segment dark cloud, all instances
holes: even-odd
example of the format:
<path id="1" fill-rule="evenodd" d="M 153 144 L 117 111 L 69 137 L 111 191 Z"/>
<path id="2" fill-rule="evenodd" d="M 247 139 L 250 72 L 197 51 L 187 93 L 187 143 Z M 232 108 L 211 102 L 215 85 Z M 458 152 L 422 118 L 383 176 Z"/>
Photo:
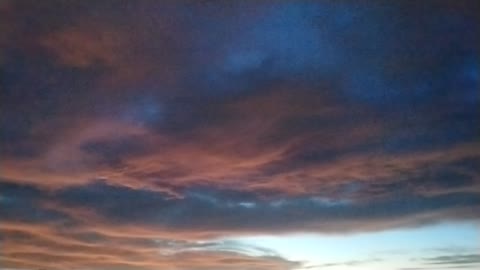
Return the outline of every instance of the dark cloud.
<path id="1" fill-rule="evenodd" d="M 376 2 L 361 4 L 350 1 L 215 2 L 209 1 L 54 1 L 37 3 L 33 1 L 0 1 L 0 190 L 2 206 L 0 213 L 10 236 L 17 225 L 23 237 L 10 239 L 8 252 L 1 255 L 7 266 L 28 268 L 46 261 L 64 261 L 63 268 L 97 268 L 154 269 L 171 265 L 171 260 L 154 263 L 150 242 L 131 243 L 132 234 L 150 238 L 157 231 L 167 243 L 235 234 L 266 232 L 359 232 L 453 220 L 478 219 L 480 178 L 479 143 L 480 128 L 479 61 L 479 4 L 469 1 Z M 290 269 L 299 265 L 274 255 L 247 256 L 235 248 L 207 253 L 212 263 L 198 259 L 206 252 L 190 242 L 181 248 L 195 250 L 174 258 L 177 265 L 186 255 L 194 260 L 175 269 Z M 23 240 L 27 234 L 56 251 L 76 247 L 79 254 L 58 253 L 55 257 Z M 91 241 L 105 243 L 104 264 L 92 258 Z M 111 242 L 140 247 L 148 258 L 109 246 Z M 67 227 L 78 230 L 74 237 L 59 233 Z M 195 259 L 201 261 L 199 268 L 193 267 Z M 42 263 L 47 268 L 61 267 Z"/>
<path id="2" fill-rule="evenodd" d="M 416 226 L 436 221 L 437 216 L 414 219 L 423 215 L 440 214 L 444 220 L 471 219 L 477 218 L 476 212 L 480 206 L 479 194 L 472 192 L 454 193 L 443 195 L 425 196 L 410 194 L 393 195 L 387 198 L 358 202 L 346 199 L 341 200 L 317 196 L 310 196 L 274 199 L 263 199 L 229 191 L 201 189 L 185 190 L 183 199 L 170 198 L 165 194 L 147 190 L 141 190 L 109 185 L 104 182 L 96 182 L 88 185 L 68 188 L 45 196 L 33 188 L 17 186 L 13 184 L 5 184 L 10 194 L 2 195 L 11 208 L 3 214 L 5 218 L 13 218 L 7 214 L 16 210 L 16 219 L 29 218 L 32 212 L 41 213 L 48 211 L 61 216 L 69 215 L 69 219 L 83 222 L 75 216 L 75 209 L 89 209 L 107 222 L 144 226 L 158 226 L 172 230 L 203 231 L 239 233 L 246 232 L 294 232 L 295 230 L 333 232 L 372 230 L 386 228 L 390 226 Z M 51 203 L 65 207 L 61 210 L 48 207 L 44 209 L 38 202 Z M 28 207 L 29 211 L 17 211 L 22 207 Z M 49 217 L 45 217 L 39 221 L 45 221 Z M 34 191 L 36 196 L 28 195 Z"/>
<path id="3" fill-rule="evenodd" d="M 87 153 L 92 155 L 98 158 L 98 163 L 104 162 L 113 167 L 120 166 L 122 165 L 122 159 L 125 159 L 132 155 L 137 155 L 144 154 L 148 152 L 148 146 L 143 143 L 141 137 L 129 136 L 131 137 L 121 137 L 117 139 L 112 140 L 107 139 L 103 139 L 88 141 L 82 144 L 80 148 Z"/>
<path id="4" fill-rule="evenodd" d="M 426 5 L 385 4 L 359 5 L 352 3 L 261 3 L 225 4 L 174 2 L 161 4 L 149 1 L 140 4 L 103 2 L 70 3 L 66 1 L 37 5 L 7 1 L 3 5 L 5 23 L 15 30 L 2 35 L 2 78 L 1 149 L 7 169 L 4 177 L 53 186 L 84 183 L 100 178 L 122 185 L 156 187 L 174 192 L 194 186 L 225 185 L 220 188 L 278 193 L 315 193 L 336 188 L 322 184 L 363 179 L 393 178 L 380 192 L 387 190 L 390 185 L 415 186 L 447 190 L 476 185 L 478 175 L 467 172 L 438 168 L 426 172 L 413 167 L 390 170 L 389 166 L 401 166 L 404 156 L 451 150 L 459 147 L 479 149 L 475 142 L 478 135 L 478 58 L 476 4 L 430 3 Z M 397 157 L 400 164 L 379 166 L 379 175 L 356 172 L 351 174 L 321 173 L 328 169 L 367 166 L 371 159 L 382 155 Z M 474 158 L 471 153 L 450 162 Z M 441 158 L 430 161 L 443 164 Z M 351 159 L 358 159 L 355 164 L 347 163 Z M 249 165 L 238 165 L 242 159 Z"/>

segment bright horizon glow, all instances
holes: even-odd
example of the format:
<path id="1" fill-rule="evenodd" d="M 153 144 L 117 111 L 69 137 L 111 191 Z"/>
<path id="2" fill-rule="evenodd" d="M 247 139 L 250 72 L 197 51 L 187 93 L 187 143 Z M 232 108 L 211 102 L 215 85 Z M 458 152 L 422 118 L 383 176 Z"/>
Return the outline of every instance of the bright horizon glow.
<path id="1" fill-rule="evenodd" d="M 479 225 L 474 222 L 446 222 L 444 223 L 415 228 L 399 229 L 394 229 L 377 232 L 359 233 L 343 235 L 299 234 L 276 236 L 257 236 L 236 238 L 232 239 L 241 243 L 271 249 L 287 259 L 294 261 L 302 261 L 306 265 L 298 269 L 321 269 L 321 265 L 334 264 L 342 264 L 337 266 L 324 266 L 330 269 L 398 269 L 402 267 L 418 267 L 418 260 L 422 258 L 431 257 L 442 255 L 442 249 L 454 250 L 453 254 L 462 255 L 480 251 L 480 242 L 473 239 L 480 240 Z"/>

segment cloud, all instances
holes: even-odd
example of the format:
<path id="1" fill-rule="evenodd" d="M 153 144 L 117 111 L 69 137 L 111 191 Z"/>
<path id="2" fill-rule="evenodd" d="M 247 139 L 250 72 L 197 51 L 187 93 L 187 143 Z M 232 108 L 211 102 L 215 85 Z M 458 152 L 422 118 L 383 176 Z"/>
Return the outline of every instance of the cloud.
<path id="1" fill-rule="evenodd" d="M 359 201 L 340 200 L 311 196 L 276 199 L 264 199 L 260 197 L 247 197 L 241 194 L 231 196 L 219 195 L 224 192 L 205 189 L 186 191 L 182 198 L 171 198 L 167 195 L 154 191 L 133 189 L 120 186 L 112 186 L 99 181 L 85 186 L 71 187 L 46 195 L 31 196 L 24 188 L 9 184 L 4 185 L 10 192 L 2 195 L 3 201 L 11 207 L 2 211 L 2 216 L 11 220 L 38 222 L 53 221 L 56 215 L 58 221 L 68 224 L 84 224 L 86 218 L 93 223 L 88 226 L 93 226 L 97 223 L 111 226 L 116 223 L 131 226 L 137 226 L 180 233 L 184 232 L 203 233 L 210 236 L 225 236 L 230 234 L 263 233 L 280 233 L 300 231 L 332 233 L 366 231 L 377 230 L 400 226 L 416 226 L 440 220 L 477 219 L 476 213 L 480 204 L 477 193 L 471 192 L 456 193 L 427 196 L 408 194 L 386 198 Z M 26 189 L 33 193 L 34 188 Z"/>
<path id="2" fill-rule="evenodd" d="M 369 264 L 383 261 L 382 259 L 374 258 L 370 259 L 360 260 L 355 260 L 340 262 L 330 263 L 326 263 L 318 265 L 315 265 L 303 266 L 302 269 L 319 269 L 333 267 L 344 266 L 356 266 L 364 264 Z"/>
<path id="3" fill-rule="evenodd" d="M 478 18 L 479 6 L 471 1 L 445 1 L 426 3 L 370 3 L 366 5 L 344 2 L 227 3 L 176 1 L 166 2 L 56 1 L 48 3 L 4 1 L 0 2 L 0 102 L 0 201 L 7 206 L 0 209 L 6 249 L 0 256 L 6 267 L 153 269 L 169 267 L 183 269 L 291 269 L 300 265 L 264 250 L 222 242 L 216 238 L 234 235 L 310 232 L 327 233 L 348 233 L 414 226 L 450 220 L 478 220 L 480 179 L 479 108 Z"/>
<path id="4" fill-rule="evenodd" d="M 120 37 L 112 31 L 102 31 L 95 27 L 89 26 L 91 27 L 85 26 L 85 29 L 69 29 L 68 31 L 57 33 L 46 39 L 43 44 L 46 48 L 55 52 L 60 60 L 65 64 L 75 67 L 84 68 L 98 63 L 104 65 L 109 66 L 118 64 L 120 53 L 118 50 L 122 47 Z"/>
<path id="5" fill-rule="evenodd" d="M 236 247 L 236 243 L 206 243 L 202 244 L 193 242 L 156 239 L 151 237 L 134 236 L 127 238 L 103 236 L 75 233 L 75 230 L 57 230 L 49 226 L 2 223 L 0 226 L 2 231 L 2 242 L 6 245 L 2 250 L 2 266 L 7 267 L 42 267 L 54 269 L 62 269 L 66 267 L 92 267 L 106 269 L 114 268 L 137 269 L 155 269 L 159 267 L 170 267 L 174 269 L 292 269 L 300 264 L 255 248 L 255 254 L 248 254 L 243 246 Z"/>
<path id="6" fill-rule="evenodd" d="M 425 258 L 424 260 L 430 264 L 437 264 L 439 265 L 444 264 L 453 265 L 474 264 L 480 264 L 480 255 L 476 254 L 469 254 L 465 255 L 459 255 L 445 256 L 441 256 L 429 258 Z"/>
<path id="7" fill-rule="evenodd" d="M 372 231 L 398 227 L 418 226 L 437 221 L 476 219 L 480 203 L 478 193 L 454 193 L 446 195 L 422 196 L 411 194 L 405 197 L 359 202 L 355 201 L 342 201 L 317 197 L 298 197 L 278 199 L 267 199 L 247 193 L 200 188 L 184 191 L 182 198 L 173 198 L 162 192 L 108 185 L 104 182 L 96 182 L 86 185 L 74 186 L 50 192 L 29 186 L 7 183 L 2 184 L 1 200 L 5 207 L 0 212 L 3 221 L 0 225 L 2 240 L 6 247 L 2 253 L 2 260 L 7 266 L 26 267 L 34 265 L 48 267 L 127 267 L 149 269 L 166 265 L 182 269 L 198 267 L 202 268 L 263 269 L 279 268 L 288 269 L 301 266 L 299 262 L 292 262 L 282 258 L 272 251 L 215 239 L 227 236 L 305 232 L 342 233 Z M 48 264 L 53 260 L 57 264 Z"/>

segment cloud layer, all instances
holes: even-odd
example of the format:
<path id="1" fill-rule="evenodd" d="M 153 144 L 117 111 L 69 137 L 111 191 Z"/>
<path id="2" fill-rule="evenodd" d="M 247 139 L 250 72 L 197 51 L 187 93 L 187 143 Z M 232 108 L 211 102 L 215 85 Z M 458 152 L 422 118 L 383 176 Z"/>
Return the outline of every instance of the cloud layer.
<path id="1" fill-rule="evenodd" d="M 222 242 L 221 237 L 258 234 L 314 233 L 350 233 L 416 226 L 443 221 L 479 219 L 480 210 L 480 114 L 478 28 L 479 5 L 470 1 L 377 2 L 360 4 L 348 1 L 317 2 L 303 1 L 264 2 L 116 1 L 45 1 L 0 1 L 0 178 L 1 257 L 3 267 L 19 268 L 126 269 L 293 269 L 302 262 L 290 261 L 271 251 Z M 450 258 L 431 258 L 432 263 L 441 263 Z"/>

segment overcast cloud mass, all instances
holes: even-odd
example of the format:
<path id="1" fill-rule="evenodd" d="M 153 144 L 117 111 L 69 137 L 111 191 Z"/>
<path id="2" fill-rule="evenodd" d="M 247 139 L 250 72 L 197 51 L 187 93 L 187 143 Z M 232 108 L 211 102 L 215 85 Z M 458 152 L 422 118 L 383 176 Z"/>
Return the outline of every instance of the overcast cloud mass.
<path id="1" fill-rule="evenodd" d="M 273 249 L 240 241 L 245 237 L 269 236 L 286 237 L 299 234 L 341 236 L 419 229 L 440 224 L 478 224 L 480 213 L 480 102 L 479 79 L 480 49 L 479 4 L 474 1 L 28 1 L 0 1 L 0 269 L 249 270 L 340 269 L 363 269 L 362 265 L 389 260 L 379 253 L 374 258 L 333 261 L 318 255 L 319 264 L 297 259 Z M 393 263 L 391 269 L 435 269 L 455 267 L 467 270 L 480 266 L 480 250 L 454 243 L 408 258 L 415 266 L 403 268 Z M 475 246 L 478 239 L 463 239 Z"/>

